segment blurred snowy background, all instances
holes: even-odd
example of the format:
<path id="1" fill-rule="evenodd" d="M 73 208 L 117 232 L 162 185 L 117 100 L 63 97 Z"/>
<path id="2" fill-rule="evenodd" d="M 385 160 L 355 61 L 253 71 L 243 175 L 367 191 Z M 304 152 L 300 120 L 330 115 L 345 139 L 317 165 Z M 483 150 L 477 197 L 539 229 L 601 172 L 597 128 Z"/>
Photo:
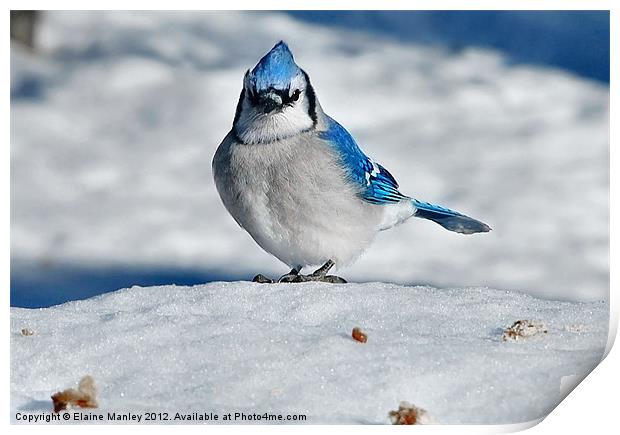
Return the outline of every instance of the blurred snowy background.
<path id="1" fill-rule="evenodd" d="M 192 284 L 216 280 L 250 279 L 257 272 L 277 276 L 287 268 L 258 247 L 224 210 L 212 181 L 211 160 L 217 146 L 230 128 L 244 73 L 281 38 L 289 43 L 299 64 L 309 73 L 325 111 L 350 130 L 366 153 L 387 167 L 398 180 L 404 193 L 455 209 L 489 223 L 494 232 L 468 237 L 453 234 L 428 221 L 414 220 L 378 236 L 372 248 L 355 264 L 338 271 L 351 281 L 380 281 L 443 286 L 483 286 L 522 291 L 545 298 L 568 300 L 606 300 L 609 292 L 609 14 L 602 12 L 378 12 L 325 13 L 313 11 L 288 13 L 196 12 L 45 12 L 39 16 L 33 50 L 14 42 L 11 47 L 11 305 L 26 307 L 46 306 L 138 284 Z"/>

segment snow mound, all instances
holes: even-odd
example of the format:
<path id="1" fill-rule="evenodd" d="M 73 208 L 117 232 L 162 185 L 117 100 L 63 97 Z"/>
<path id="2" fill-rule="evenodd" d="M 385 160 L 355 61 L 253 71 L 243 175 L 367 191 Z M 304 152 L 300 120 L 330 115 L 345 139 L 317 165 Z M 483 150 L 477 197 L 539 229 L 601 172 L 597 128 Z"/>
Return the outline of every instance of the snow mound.
<path id="1" fill-rule="evenodd" d="M 517 423 L 547 415 L 564 397 L 559 389 L 564 376 L 583 377 L 597 365 L 603 355 L 608 329 L 608 305 L 603 302 L 574 303 L 545 300 L 519 293 L 481 288 L 444 289 L 377 283 L 334 285 L 318 283 L 264 285 L 246 282 L 218 282 L 190 287 L 136 287 L 44 309 L 11 308 L 11 415 L 51 411 L 51 394 L 74 385 L 85 375 L 92 375 L 97 385 L 99 408 L 83 412 L 106 414 L 113 411 L 188 413 L 272 413 L 308 415 L 305 423 L 390 423 L 388 413 L 404 400 L 423 408 L 435 423 Z M 503 331 L 521 318 L 544 323 L 547 333 L 503 342 Z M 366 344 L 351 338 L 352 328 L 359 327 L 369 336 Z"/>

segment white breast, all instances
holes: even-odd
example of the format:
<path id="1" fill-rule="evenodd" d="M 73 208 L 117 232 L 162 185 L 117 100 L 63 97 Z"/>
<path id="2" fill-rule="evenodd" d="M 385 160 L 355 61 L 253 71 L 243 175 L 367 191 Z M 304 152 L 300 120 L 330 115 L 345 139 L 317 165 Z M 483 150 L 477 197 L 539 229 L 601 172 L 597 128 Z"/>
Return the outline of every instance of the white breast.
<path id="1" fill-rule="evenodd" d="M 366 203 L 359 198 L 354 186 L 346 181 L 344 172 L 327 144 L 312 133 L 306 133 L 291 139 L 264 144 L 247 145 L 238 143 L 231 134 L 222 142 L 214 158 L 213 166 L 216 185 L 225 206 L 238 223 L 247 231 L 261 247 L 291 267 L 321 264 L 330 258 L 341 265 L 354 260 L 372 240 L 382 221 L 384 212 L 383 207 Z"/>

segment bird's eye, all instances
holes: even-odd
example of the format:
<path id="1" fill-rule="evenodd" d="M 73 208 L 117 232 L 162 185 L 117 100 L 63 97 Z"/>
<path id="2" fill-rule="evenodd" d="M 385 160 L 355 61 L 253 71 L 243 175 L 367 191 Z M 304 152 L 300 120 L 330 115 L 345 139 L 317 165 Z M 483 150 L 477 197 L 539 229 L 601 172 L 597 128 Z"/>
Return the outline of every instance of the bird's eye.
<path id="1" fill-rule="evenodd" d="M 295 90 L 291 96 L 291 100 L 293 101 L 297 101 L 299 98 L 301 93 L 299 89 Z"/>

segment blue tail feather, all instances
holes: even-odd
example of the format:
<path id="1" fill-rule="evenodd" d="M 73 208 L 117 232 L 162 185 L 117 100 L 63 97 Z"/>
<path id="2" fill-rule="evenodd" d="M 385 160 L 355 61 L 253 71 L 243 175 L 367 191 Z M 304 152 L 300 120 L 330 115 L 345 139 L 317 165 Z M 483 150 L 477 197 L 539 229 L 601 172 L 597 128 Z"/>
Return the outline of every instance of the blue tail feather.
<path id="1" fill-rule="evenodd" d="M 431 220 L 437 223 L 448 230 L 464 234 L 469 234 L 481 232 L 487 232 L 491 230 L 489 226 L 479 221 L 452 210 L 436 205 L 414 199 L 411 200 L 416 209 L 414 216 Z"/>

